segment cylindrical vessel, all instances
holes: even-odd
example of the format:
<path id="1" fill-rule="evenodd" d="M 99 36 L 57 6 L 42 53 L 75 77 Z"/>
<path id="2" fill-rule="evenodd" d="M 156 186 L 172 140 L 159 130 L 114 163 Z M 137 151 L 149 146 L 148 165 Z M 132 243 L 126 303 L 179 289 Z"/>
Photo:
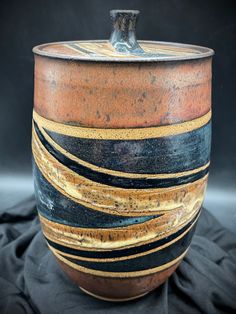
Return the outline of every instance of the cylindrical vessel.
<path id="1" fill-rule="evenodd" d="M 35 47 L 35 84 L 32 147 L 34 159 L 34 176 L 37 205 L 43 232 L 49 247 L 65 272 L 84 290 L 92 295 L 108 300 L 128 300 L 144 295 L 164 282 L 175 270 L 187 252 L 199 215 L 207 183 L 210 154 L 211 128 L 211 66 L 213 51 L 203 47 L 163 42 L 135 41 L 135 25 L 138 11 L 111 11 L 114 27 L 110 41 L 77 41 L 46 44 Z"/>

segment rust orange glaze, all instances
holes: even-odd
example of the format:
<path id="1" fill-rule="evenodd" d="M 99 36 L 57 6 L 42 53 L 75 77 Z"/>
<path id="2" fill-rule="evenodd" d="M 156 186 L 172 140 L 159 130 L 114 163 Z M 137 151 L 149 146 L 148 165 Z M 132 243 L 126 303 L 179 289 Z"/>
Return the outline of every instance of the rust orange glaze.
<path id="1" fill-rule="evenodd" d="M 211 106 L 211 58 L 183 61 L 143 63 L 111 63 L 81 62 L 48 58 L 35 55 L 35 91 L 34 100 L 36 112 L 44 117 L 54 121 L 89 127 L 116 128 L 142 127 L 174 124 L 194 119 L 207 113 Z"/>
<path id="2" fill-rule="evenodd" d="M 71 279 L 71 280 L 77 284 L 82 288 L 89 291 L 92 294 L 100 298 L 117 301 L 122 301 L 125 299 L 132 299 L 150 292 L 159 286 L 167 280 L 176 269 L 180 263 L 180 262 L 177 263 L 165 270 L 154 274 L 140 277 L 136 278 L 112 278 L 100 277 L 89 274 L 84 273 L 77 270 L 76 271 L 69 267 L 58 259 L 59 264 L 65 272 Z"/>

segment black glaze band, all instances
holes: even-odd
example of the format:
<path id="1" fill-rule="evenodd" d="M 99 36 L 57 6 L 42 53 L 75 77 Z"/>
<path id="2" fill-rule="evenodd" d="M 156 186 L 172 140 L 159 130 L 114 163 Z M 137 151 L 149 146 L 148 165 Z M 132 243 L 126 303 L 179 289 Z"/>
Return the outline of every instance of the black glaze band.
<path id="1" fill-rule="evenodd" d="M 70 169 L 88 179 L 99 183 L 121 188 L 131 189 L 164 188 L 170 187 L 193 182 L 205 176 L 208 172 L 208 167 L 205 169 L 196 173 L 185 176 L 179 177 L 168 178 L 158 179 L 144 178 L 146 179 L 138 178 L 127 178 L 121 177 L 99 172 L 91 169 L 76 162 L 64 155 L 56 149 L 48 142 L 40 131 L 36 123 L 34 123 L 35 129 L 38 136 L 41 142 L 51 155 L 57 159 L 61 163 L 66 166 Z"/>
<path id="2" fill-rule="evenodd" d="M 152 219 L 159 217 L 163 215 L 152 215 L 139 217 L 129 216 L 122 216 L 109 214 L 94 210 L 79 204 L 68 198 L 61 193 L 50 184 L 41 173 L 34 161 L 33 162 L 34 180 L 36 195 L 37 207 L 40 214 L 51 221 L 74 227 L 89 228 L 110 228 L 123 227 L 143 223 Z"/>
<path id="3" fill-rule="evenodd" d="M 198 168 L 208 163 L 210 158 L 211 128 L 211 121 L 204 125 L 204 126 L 189 132 L 171 136 L 140 140 L 104 140 L 77 138 L 60 134 L 46 130 L 47 134 L 57 143 L 67 151 L 73 155 L 87 162 L 100 167 L 113 170 L 130 173 L 145 173 L 150 174 L 173 173 L 191 170 Z"/>
<path id="4" fill-rule="evenodd" d="M 106 262 L 102 262 L 84 261 L 69 257 L 63 256 L 66 259 L 75 264 L 91 269 L 104 271 L 109 272 L 128 272 L 144 270 L 160 266 L 174 260 L 178 257 L 183 253 L 184 253 L 190 244 L 193 235 L 195 230 L 196 225 L 194 225 L 192 229 L 183 237 L 171 245 L 160 250 L 144 255 L 136 258 L 119 261 Z"/>
<path id="5" fill-rule="evenodd" d="M 196 216 L 186 225 L 183 228 L 167 237 L 147 244 L 141 245 L 137 245 L 137 246 L 126 249 L 113 250 L 105 251 L 89 251 L 76 249 L 64 246 L 60 244 L 54 242 L 50 240 L 45 236 L 47 241 L 49 245 L 58 250 L 65 253 L 77 256 L 89 258 L 94 258 L 98 259 L 103 258 L 114 258 L 126 256 L 133 256 L 131 255 L 142 253 L 159 247 L 175 239 L 185 232 L 195 221 L 196 219 L 199 214 L 199 211 Z"/>

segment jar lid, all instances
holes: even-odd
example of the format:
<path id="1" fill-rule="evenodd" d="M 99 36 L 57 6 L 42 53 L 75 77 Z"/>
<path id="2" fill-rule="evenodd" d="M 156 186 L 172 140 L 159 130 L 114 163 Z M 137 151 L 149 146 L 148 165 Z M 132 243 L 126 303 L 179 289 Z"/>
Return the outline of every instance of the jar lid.
<path id="1" fill-rule="evenodd" d="M 113 62 L 142 62 L 165 61 L 196 59 L 212 56 L 215 52 L 211 49 L 204 47 L 193 45 L 165 42 L 151 41 L 137 41 L 135 31 L 137 21 L 139 13 L 137 10 L 112 10 L 110 13 L 113 24 L 113 29 L 110 40 L 76 41 L 58 42 L 39 45 L 33 48 L 33 52 L 38 55 L 55 58 L 75 60 L 100 61 Z"/>

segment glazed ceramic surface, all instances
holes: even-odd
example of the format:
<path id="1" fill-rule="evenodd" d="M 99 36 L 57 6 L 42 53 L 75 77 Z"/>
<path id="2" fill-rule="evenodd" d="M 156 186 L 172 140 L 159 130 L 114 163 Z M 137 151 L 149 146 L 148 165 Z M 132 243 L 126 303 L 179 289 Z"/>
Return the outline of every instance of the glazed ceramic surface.
<path id="1" fill-rule="evenodd" d="M 35 192 L 42 229 L 49 247 L 66 273 L 86 292 L 106 300 L 127 300 L 144 295 L 164 282 L 175 270 L 188 250 L 200 211 L 207 183 L 210 154 L 211 128 L 211 60 L 212 50 L 202 47 L 154 42 L 137 42 L 134 35 L 137 11 L 113 11 L 114 29 L 110 41 L 74 42 L 46 44 L 34 48 L 35 58 L 35 101 L 34 105 L 32 147 L 34 159 Z"/>

